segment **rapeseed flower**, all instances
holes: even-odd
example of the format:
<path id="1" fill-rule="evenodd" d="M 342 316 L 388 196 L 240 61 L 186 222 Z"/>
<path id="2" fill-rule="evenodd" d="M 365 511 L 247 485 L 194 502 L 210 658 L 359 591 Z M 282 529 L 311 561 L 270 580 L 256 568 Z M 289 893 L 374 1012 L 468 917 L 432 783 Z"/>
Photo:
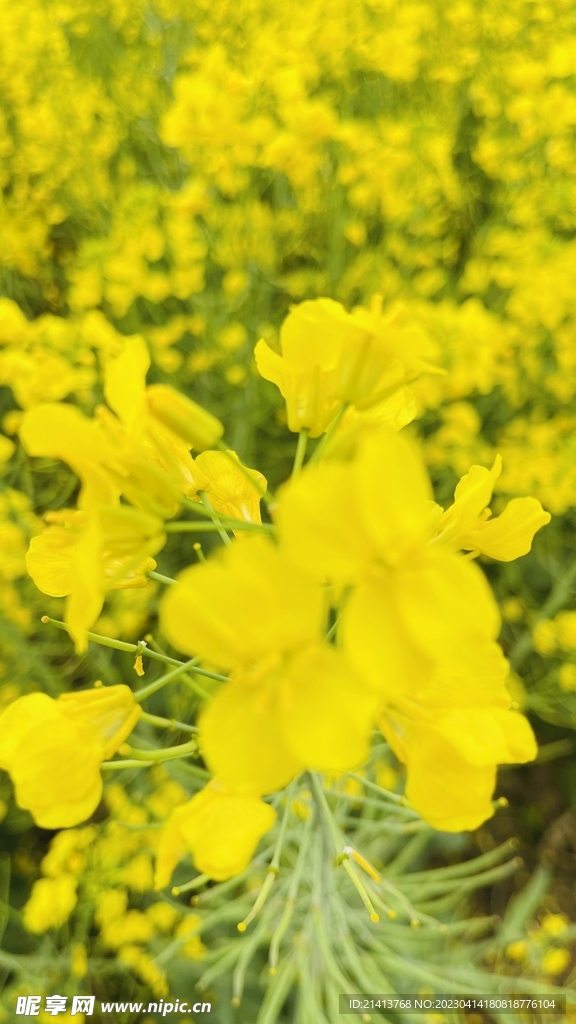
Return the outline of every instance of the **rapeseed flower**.
<path id="1" fill-rule="evenodd" d="M 195 466 L 198 472 L 202 474 L 204 491 L 214 511 L 233 518 L 245 520 L 250 523 L 261 523 L 260 501 L 267 488 L 267 480 L 259 471 L 250 469 L 242 465 L 235 452 L 204 451 L 195 460 Z M 237 530 L 235 535 L 242 536 L 243 531 Z"/>
<path id="2" fill-rule="evenodd" d="M 437 540 L 456 549 L 462 549 L 484 554 L 501 561 L 511 561 L 525 554 L 530 550 L 534 534 L 551 520 L 550 514 L 543 510 L 540 502 L 532 497 L 516 498 L 510 501 L 499 516 L 492 518 L 489 507 L 495 481 L 501 473 L 502 461 L 498 455 L 491 470 L 474 465 L 456 486 L 453 505 L 445 511 L 436 506 L 440 513 Z"/>
<path id="3" fill-rule="evenodd" d="M 42 878 L 34 882 L 31 894 L 23 909 L 23 921 L 25 929 L 34 934 L 40 934 L 51 928 L 58 928 L 68 920 L 78 901 L 77 892 L 77 879 L 72 875 L 64 873 L 55 878 Z"/>
<path id="4" fill-rule="evenodd" d="M 416 446 L 402 435 L 383 431 L 367 435 L 350 462 L 331 461 L 309 469 L 285 487 L 277 513 L 282 543 L 293 558 L 315 572 L 318 578 L 353 588 L 342 604 L 340 631 L 344 651 L 354 668 L 361 673 L 380 701 L 380 728 L 401 760 L 407 764 L 407 795 L 421 815 L 436 827 L 453 831 L 476 827 L 493 813 L 491 801 L 496 764 L 529 760 L 536 754 L 533 736 L 525 719 L 510 709 L 512 701 L 504 685 L 508 667 L 496 642 L 500 615 L 485 578 L 477 566 L 442 545 L 431 543 L 431 488 Z"/>
<path id="5" fill-rule="evenodd" d="M 163 632 L 174 646 L 233 673 L 231 680 L 220 688 L 201 715 L 199 723 L 201 748 L 211 771 L 237 792 L 266 793 L 283 786 L 302 768 L 345 769 L 359 764 L 366 758 L 370 725 L 375 708 L 375 698 L 339 652 L 321 641 L 327 602 L 322 587 L 265 538 L 255 537 L 227 548 L 220 557 L 186 570 L 163 598 L 160 615 Z M 322 731 L 314 727 L 321 716 Z"/>
<path id="6" fill-rule="evenodd" d="M 117 751 L 136 724 L 140 711 L 129 688 L 122 685 L 63 694 L 56 700 L 42 693 L 32 693 L 16 699 L 0 716 L 0 766 L 9 773 L 14 784 L 17 804 L 30 812 L 38 825 L 46 829 L 69 828 L 88 818 L 97 807 L 102 795 L 101 762 L 108 759 Z"/>
<path id="7" fill-rule="evenodd" d="M 189 801 L 174 810 L 163 828 L 157 853 L 156 888 L 162 888 L 169 884 L 174 868 L 187 850 L 191 853 L 197 870 L 219 881 L 238 874 L 247 866 L 262 835 L 271 829 L 276 817 L 275 811 L 257 795 L 233 790 L 214 778 L 209 784 Z"/>
<path id="8" fill-rule="evenodd" d="M 369 310 L 359 307 L 348 313 L 341 304 L 327 297 L 294 305 L 282 325 L 280 333 L 281 355 L 273 351 L 264 340 L 259 341 L 254 352 L 260 374 L 277 385 L 286 401 L 289 430 L 297 432 L 306 427 L 313 438 L 323 433 L 342 404 L 350 404 L 361 410 L 370 408 L 395 395 L 406 401 L 405 384 L 423 372 L 436 371 L 437 349 L 423 330 L 409 320 L 404 324 L 404 312 L 398 307 L 383 315 L 377 299 Z"/>
<path id="9" fill-rule="evenodd" d="M 106 594 L 111 590 L 146 586 L 148 581 L 146 573 L 157 565 L 152 556 L 164 545 L 163 521 L 141 510 L 118 504 L 110 506 L 93 506 L 90 511 L 64 510 L 46 515 L 47 530 L 32 539 L 26 558 L 26 567 L 36 586 L 47 595 L 66 598 L 64 617 L 79 654 L 87 648 L 86 631 L 92 626 L 100 614 Z"/>

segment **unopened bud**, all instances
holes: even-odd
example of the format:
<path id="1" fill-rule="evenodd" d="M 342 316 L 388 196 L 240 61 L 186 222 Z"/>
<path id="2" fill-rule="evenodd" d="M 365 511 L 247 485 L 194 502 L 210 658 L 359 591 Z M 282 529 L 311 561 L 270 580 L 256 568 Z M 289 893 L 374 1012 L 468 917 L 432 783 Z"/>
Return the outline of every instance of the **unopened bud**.
<path id="1" fill-rule="evenodd" d="M 169 386 L 160 384 L 147 387 L 148 404 L 151 412 L 160 422 L 184 440 L 191 447 L 198 451 L 214 448 L 222 436 L 224 429 L 220 421 L 209 412 L 183 394 Z"/>

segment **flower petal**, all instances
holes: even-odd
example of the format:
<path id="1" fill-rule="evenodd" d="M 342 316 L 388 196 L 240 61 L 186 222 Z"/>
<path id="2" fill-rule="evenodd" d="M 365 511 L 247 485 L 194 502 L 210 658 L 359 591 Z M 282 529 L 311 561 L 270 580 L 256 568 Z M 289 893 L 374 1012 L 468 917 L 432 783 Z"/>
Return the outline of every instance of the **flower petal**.
<path id="1" fill-rule="evenodd" d="M 470 645 L 496 638 L 500 624 L 499 611 L 486 578 L 478 567 L 446 549 L 432 547 L 422 553 L 420 557 L 398 569 L 394 581 L 394 595 L 406 630 L 423 654 L 438 661 L 445 661 L 458 656 Z"/>
<path id="2" fill-rule="evenodd" d="M 380 579 L 367 580 L 357 587 L 350 597 L 342 614 L 341 633 L 345 652 L 351 663 L 375 692 L 388 696 L 409 690 L 428 678 L 432 669 L 432 661 L 418 650 L 403 623 L 393 598 L 389 576 L 384 576 Z"/>
<path id="3" fill-rule="evenodd" d="M 504 561 L 511 561 L 530 552 L 534 534 L 551 520 L 550 514 L 543 509 L 539 501 L 533 497 L 513 498 L 500 515 L 467 534 L 464 546 L 480 551 L 493 558 Z"/>
<path id="4" fill-rule="evenodd" d="M 191 568 L 180 575 L 178 584 L 168 589 L 161 606 L 161 621 L 164 634 L 177 649 L 193 655 L 198 655 L 223 668 L 254 662 L 318 637 L 324 617 L 324 596 L 321 587 L 268 540 L 260 537 L 252 537 L 241 543 L 232 545 L 223 552 L 221 557 Z"/>
<path id="5" fill-rule="evenodd" d="M 241 794 L 226 788 L 219 779 L 214 779 L 187 803 L 174 811 L 166 826 L 160 841 L 157 875 L 157 888 L 167 885 L 181 851 L 182 841 L 190 849 L 197 870 L 220 882 L 238 874 L 248 866 L 261 837 L 272 828 L 276 817 L 275 810 L 252 794 Z"/>
<path id="6" fill-rule="evenodd" d="M 354 479 L 350 463 L 327 462 L 319 465 L 307 467 L 300 475 L 283 487 L 280 493 L 277 520 L 282 544 L 293 559 L 323 580 L 327 578 L 335 582 L 347 582 L 358 577 L 372 558 L 372 546 L 364 528 L 354 493 Z"/>
<path id="7" fill-rule="evenodd" d="M 429 533 L 429 503 L 433 496 L 426 470 L 418 449 L 406 436 L 382 428 L 380 431 L 367 435 L 354 468 L 355 491 L 363 522 L 373 543 L 389 563 L 394 565 L 405 552 L 427 540 Z"/>
<path id="8" fill-rule="evenodd" d="M 356 675 L 340 652 L 330 646 L 318 646 L 299 653 L 293 660 L 279 682 L 280 696 L 279 703 L 284 733 L 288 746 L 298 761 L 310 768 L 321 770 L 347 770 L 364 763 L 369 753 L 370 735 L 378 699 Z"/>
<path id="9" fill-rule="evenodd" d="M 242 678 L 224 685 L 211 700 L 199 721 L 201 747 L 209 768 L 231 787 L 240 792 L 262 793 L 271 792 L 286 785 L 295 774 L 306 766 L 286 747 L 281 710 L 278 699 L 278 689 L 275 678 L 258 680 Z"/>

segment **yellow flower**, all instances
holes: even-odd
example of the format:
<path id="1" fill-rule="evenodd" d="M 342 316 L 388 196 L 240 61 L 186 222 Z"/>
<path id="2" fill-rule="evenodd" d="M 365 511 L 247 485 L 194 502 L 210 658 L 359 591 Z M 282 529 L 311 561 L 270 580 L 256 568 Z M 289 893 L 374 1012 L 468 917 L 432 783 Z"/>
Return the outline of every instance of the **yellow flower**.
<path id="1" fill-rule="evenodd" d="M 559 685 L 562 690 L 567 693 L 576 692 L 576 664 L 570 662 L 566 662 L 561 665 L 559 672 Z"/>
<path id="2" fill-rule="evenodd" d="M 125 449 L 124 462 L 134 477 L 133 488 L 144 490 L 153 487 L 156 500 L 162 502 L 162 480 L 168 480 L 168 504 L 177 502 L 178 491 L 192 498 L 199 487 L 203 487 L 203 479 L 190 455 L 191 442 L 182 431 L 181 420 L 185 420 L 187 409 L 189 415 L 197 414 L 203 425 L 205 417 L 214 432 L 215 444 L 221 435 L 222 427 L 211 415 L 174 390 L 163 385 L 156 385 L 146 388 L 146 375 L 150 365 L 150 357 L 144 340 L 138 335 L 126 340 L 120 354 L 106 365 L 104 391 L 107 402 L 120 421 L 121 429 L 103 406 L 96 411 L 101 421 Z M 149 474 L 153 466 L 162 471 L 155 488 Z M 124 489 L 128 499 L 140 505 L 137 493 Z M 169 416 L 173 409 L 178 410 L 178 415 Z M 204 426 L 202 439 L 208 428 Z M 193 406 L 192 414 L 187 408 Z"/>
<path id="3" fill-rule="evenodd" d="M 162 831 L 157 855 L 156 888 L 162 888 L 169 884 L 174 868 L 187 850 L 191 853 L 197 870 L 216 880 L 221 881 L 238 874 L 247 867 L 261 836 L 272 828 L 276 815 L 274 810 L 254 794 L 234 792 L 218 780 L 214 779 L 187 803 L 173 811 Z"/>
<path id="4" fill-rule="evenodd" d="M 518 940 L 511 943 L 506 947 L 506 955 L 511 959 L 515 961 L 521 962 L 526 959 L 528 951 L 527 941 L 522 940 Z"/>
<path id="5" fill-rule="evenodd" d="M 555 937 L 563 933 L 570 926 L 570 919 L 563 913 L 546 913 L 542 919 L 541 924 L 542 928 L 547 934 Z"/>
<path id="6" fill-rule="evenodd" d="M 26 929 L 33 934 L 40 934 L 51 928 L 58 928 L 67 921 L 77 903 L 77 880 L 73 875 L 63 874 L 55 878 L 41 878 L 34 883 L 30 897 L 23 909 L 23 922 Z"/>
<path id="7" fill-rule="evenodd" d="M 48 528 L 40 535 L 32 538 L 26 558 L 26 567 L 35 584 L 43 593 L 56 597 L 67 597 L 64 618 L 79 654 L 88 647 L 86 632 L 94 623 L 100 614 L 106 593 L 111 590 L 147 586 L 146 572 L 157 565 L 152 557 L 165 543 L 162 520 L 144 511 L 120 504 L 107 507 L 92 505 L 88 511 L 65 510 L 47 515 Z"/>
<path id="8" fill-rule="evenodd" d="M 126 340 L 119 355 L 106 365 L 104 390 L 111 409 L 101 406 L 96 410 L 96 419 L 90 420 L 72 405 L 54 403 L 37 406 L 24 415 L 20 429 L 20 437 L 28 454 L 61 459 L 70 466 L 83 482 L 78 507 L 85 509 L 95 505 L 114 506 L 122 493 L 134 505 L 155 514 L 170 516 L 176 513 L 181 493 L 193 498 L 203 481 L 188 450 L 193 443 L 200 449 L 218 441 L 224 429 L 217 419 L 175 390 L 163 385 L 144 386 L 149 357 L 143 338 L 135 336 Z"/>
<path id="9" fill-rule="evenodd" d="M 191 652 L 224 669 L 235 670 L 231 681 L 223 685 L 207 706 L 199 722 L 202 749 L 210 769 L 228 785 L 240 791 L 264 793 L 285 785 L 301 768 L 348 769 L 362 762 L 367 755 L 369 730 L 377 701 L 347 664 L 341 652 L 321 642 L 326 605 L 322 588 L 266 539 L 253 537 L 228 547 L 219 558 L 184 571 L 177 585 L 168 590 L 161 605 L 162 630 L 172 644 L 182 651 Z"/>
<path id="10" fill-rule="evenodd" d="M 196 914 L 188 914 L 182 919 L 175 932 L 176 938 L 186 938 L 187 940 L 181 947 L 182 952 L 191 959 L 200 959 L 206 954 L 206 948 L 202 942 L 198 933 L 202 920 L 200 916 Z"/>
<path id="11" fill-rule="evenodd" d="M 516 498 L 509 502 L 502 513 L 492 520 L 488 507 L 492 496 L 494 484 L 501 472 L 502 460 L 498 455 L 492 468 L 488 470 L 480 466 L 473 466 L 456 486 L 454 504 L 443 513 L 438 522 L 439 529 L 438 540 L 454 547 L 481 553 L 502 561 L 511 561 L 526 554 L 530 550 L 534 534 L 551 520 L 550 514 L 544 511 L 539 501 L 533 497 Z"/>
<path id="12" fill-rule="evenodd" d="M 20 438 L 25 449 L 29 455 L 60 459 L 70 466 L 82 482 L 82 490 L 79 502 L 80 507 L 84 507 L 85 501 L 112 505 L 119 496 L 121 489 L 116 480 L 123 474 L 118 447 L 97 421 L 89 420 L 73 405 L 52 403 L 34 407 L 24 415 L 20 429 Z"/>
<path id="13" fill-rule="evenodd" d="M 241 464 L 235 452 L 205 451 L 195 459 L 195 466 L 201 473 L 204 481 L 203 488 L 214 510 L 224 515 L 254 523 L 261 523 L 260 503 L 261 496 L 266 492 L 267 480 L 260 472 L 244 467 L 240 468 Z M 236 535 L 242 535 L 243 531 L 238 530 Z"/>
<path id="14" fill-rule="evenodd" d="M 76 978 L 81 979 L 87 975 L 89 969 L 88 956 L 85 945 L 81 943 L 76 943 L 71 947 L 70 956 L 70 967 L 72 975 Z"/>
<path id="15" fill-rule="evenodd" d="M 563 948 L 551 949 L 545 953 L 542 959 L 542 968 L 545 973 L 552 976 L 556 976 L 562 974 L 566 969 L 570 963 L 571 959 L 571 954 L 569 949 Z"/>
<path id="16" fill-rule="evenodd" d="M 499 626 L 498 609 L 480 568 L 445 547 L 429 543 L 431 487 L 416 448 L 402 435 L 382 431 L 365 436 L 351 462 L 333 461 L 309 468 L 287 486 L 280 499 L 278 518 L 281 538 L 289 553 L 323 578 L 338 584 L 355 584 L 340 613 L 340 633 L 347 658 L 371 686 L 381 702 L 380 726 L 398 757 L 408 765 L 407 795 L 421 815 L 436 827 L 453 831 L 476 827 L 491 814 L 496 764 L 528 760 L 535 755 L 535 744 L 527 721 L 510 710 L 511 698 L 504 685 L 508 667 L 495 640 Z"/>
<path id="17" fill-rule="evenodd" d="M 407 398 L 411 404 L 411 396 L 404 391 L 405 383 L 424 371 L 434 371 L 435 347 L 425 333 L 413 324 L 403 322 L 403 311 L 398 307 L 383 316 L 379 300 L 374 300 L 371 309 L 359 307 L 350 313 L 332 299 L 322 298 L 293 306 L 280 331 L 281 355 L 273 351 L 264 340 L 259 341 L 254 352 L 260 374 L 277 385 L 286 400 L 289 430 L 297 432 L 306 427 L 313 438 L 323 433 L 342 403 L 354 404 L 358 409 L 368 409 L 401 391 L 401 406 Z M 399 408 L 393 415 L 401 415 Z"/>
<path id="18" fill-rule="evenodd" d="M 93 813 L 101 799 L 102 783 L 99 769 L 100 763 L 113 755 L 134 727 L 141 712 L 128 687 L 119 685 L 61 695 L 56 701 L 43 693 L 34 693 L 18 698 L 0 715 L 0 767 L 9 773 L 13 781 L 18 805 L 30 812 L 38 826 L 49 829 L 66 828 L 80 823 Z"/>

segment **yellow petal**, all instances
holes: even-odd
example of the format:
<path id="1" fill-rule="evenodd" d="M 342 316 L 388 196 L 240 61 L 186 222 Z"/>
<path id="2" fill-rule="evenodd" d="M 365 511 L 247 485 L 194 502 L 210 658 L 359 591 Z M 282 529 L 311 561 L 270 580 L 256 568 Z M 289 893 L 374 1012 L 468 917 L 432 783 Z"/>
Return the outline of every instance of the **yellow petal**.
<path id="1" fill-rule="evenodd" d="M 284 398 L 286 397 L 285 370 L 285 363 L 282 356 L 272 350 L 265 340 L 261 339 L 255 346 L 254 353 L 257 367 L 260 374 L 263 378 L 275 384 L 279 389 Z"/>
<path id="2" fill-rule="evenodd" d="M 316 438 L 326 430 L 340 404 L 331 394 L 332 372 L 323 371 L 319 363 L 308 359 L 301 361 L 297 359 L 291 363 L 271 350 L 262 339 L 255 347 L 255 357 L 260 375 L 277 385 L 286 402 L 288 429 L 296 433 L 304 428 L 308 429 L 310 437 Z"/>
<path id="3" fill-rule="evenodd" d="M 108 363 L 105 369 L 104 394 L 108 405 L 116 413 L 128 432 L 142 428 L 145 419 L 146 405 L 145 382 L 150 363 L 150 358 L 144 339 L 138 334 L 126 339 L 119 355 Z"/>
<path id="4" fill-rule="evenodd" d="M 26 557 L 26 569 L 38 588 L 43 593 L 53 597 L 64 597 L 70 593 L 73 586 L 75 554 L 78 536 L 74 531 L 58 525 L 50 526 L 40 535 L 32 538 Z"/>
<path id="5" fill-rule="evenodd" d="M 261 497 L 265 493 L 267 485 L 266 478 L 259 472 L 243 466 L 235 452 L 205 451 L 195 459 L 195 466 L 204 477 L 203 488 L 212 506 L 217 512 L 235 518 L 257 523 L 261 523 L 260 505 Z M 242 530 L 237 532 L 242 536 Z"/>
<path id="6" fill-rule="evenodd" d="M 73 721 L 84 724 L 103 747 L 103 760 L 109 759 L 116 752 L 136 725 L 141 713 L 141 706 L 135 702 L 133 693 L 128 686 L 122 684 L 63 694 L 58 698 L 57 703 L 67 717 Z"/>
<path id="7" fill-rule="evenodd" d="M 425 541 L 429 533 L 429 505 L 432 495 L 429 479 L 418 449 L 406 436 L 383 429 L 379 432 L 368 435 L 362 445 L 354 469 L 355 491 L 364 524 L 377 550 L 381 551 L 386 561 L 393 564 L 407 551 Z"/>
<path id="8" fill-rule="evenodd" d="M 162 601 L 160 612 L 163 633 L 177 649 L 203 658 L 226 669 L 256 661 L 318 637 L 324 617 L 324 599 L 322 588 L 265 538 L 251 537 L 241 544 L 235 543 L 209 562 L 187 569 L 179 578 L 178 584 L 168 589 Z"/>
<path id="9" fill-rule="evenodd" d="M 89 485 L 92 496 L 106 504 L 114 503 L 119 493 L 119 489 L 108 472 L 109 468 L 118 469 L 118 450 L 97 421 L 89 420 L 74 406 L 63 403 L 51 403 L 32 408 L 24 415 L 20 431 L 20 436 L 25 449 L 29 455 L 56 458 L 66 462 L 80 477 L 85 485 Z"/>
<path id="10" fill-rule="evenodd" d="M 467 763 L 476 767 L 514 762 L 532 760 L 537 751 L 533 735 L 527 720 L 517 713 L 500 709 L 465 709 L 461 708 L 441 713 L 434 722 L 434 730 L 442 736 L 456 748 Z"/>
<path id="11" fill-rule="evenodd" d="M 506 741 L 507 751 L 506 758 L 499 763 L 525 763 L 534 759 L 537 754 L 537 743 L 530 724 L 525 716 L 518 712 L 494 708 L 491 713 L 499 723 Z"/>
<path id="12" fill-rule="evenodd" d="M 364 527 L 356 499 L 352 467 L 349 463 L 327 462 L 309 467 L 282 488 L 276 516 L 282 545 L 293 559 L 313 573 L 321 580 L 328 579 L 335 582 L 347 582 L 360 576 L 373 558 L 373 547 Z"/>
<path id="13" fill-rule="evenodd" d="M 495 481 L 500 475 L 502 467 L 502 458 L 498 455 L 491 470 L 476 465 L 472 466 L 467 474 L 463 476 L 456 487 L 453 506 L 447 510 L 446 516 L 462 530 L 468 530 L 474 527 L 480 515 L 490 503 Z"/>
<path id="14" fill-rule="evenodd" d="M 475 767 L 466 762 L 453 745 L 436 735 L 422 733 L 411 746 L 407 764 L 406 796 L 421 816 L 436 829 L 452 832 L 475 829 L 493 815 L 492 799 L 496 778 L 496 766 Z"/>
<path id="15" fill-rule="evenodd" d="M 34 725 L 45 722 L 48 729 L 50 720 L 60 718 L 60 712 L 56 700 L 43 693 L 32 693 L 18 698 L 6 708 L 0 716 L 0 768 L 10 772 L 12 762 L 17 750 L 22 746 L 26 747 L 26 734 Z"/>
<path id="16" fill-rule="evenodd" d="M 290 312 L 282 324 L 280 335 L 282 354 L 288 366 L 293 370 L 312 370 L 316 367 L 325 372 L 333 370 L 338 363 L 344 343 L 351 331 L 360 334 L 354 327 L 352 317 L 340 303 L 328 298 L 321 298 L 314 300 L 307 300 L 291 307 Z"/>
<path id="17" fill-rule="evenodd" d="M 88 647 L 86 632 L 95 622 L 102 609 L 105 593 L 104 560 L 104 538 L 97 515 L 91 515 L 88 520 L 85 528 L 78 536 L 73 567 L 72 582 L 73 586 L 65 604 L 65 619 L 77 653 L 83 653 Z"/>
<path id="18" fill-rule="evenodd" d="M 305 765 L 288 749 L 285 739 L 276 677 L 255 680 L 243 678 L 224 685 L 211 700 L 199 721 L 201 749 L 210 770 L 221 778 L 224 783 L 241 792 L 260 793 L 272 792 L 285 786 Z"/>
<path id="19" fill-rule="evenodd" d="M 250 794 L 240 794 L 223 786 L 220 780 L 214 779 L 208 786 L 197 794 L 186 804 L 178 808 L 173 814 L 178 821 L 178 826 L 187 846 L 190 850 L 197 870 L 207 874 L 218 882 L 238 874 L 249 865 L 260 838 L 273 827 L 276 815 L 272 807 Z"/>
<path id="20" fill-rule="evenodd" d="M 349 666 L 342 654 L 330 646 L 318 646 L 297 654 L 279 680 L 279 703 L 283 732 L 288 746 L 298 761 L 309 768 L 320 770 L 342 770 L 351 769 L 364 763 L 369 753 L 371 731 L 378 700 Z"/>
<path id="21" fill-rule="evenodd" d="M 71 827 L 85 820 L 94 812 L 101 798 L 102 782 L 99 770 L 103 749 L 101 745 L 93 740 L 91 732 L 85 725 L 71 722 L 62 713 L 59 717 L 36 723 L 25 733 L 25 742 L 21 742 L 13 753 L 10 768 L 10 774 L 14 783 L 16 800 L 19 806 L 30 811 L 39 827 L 51 829 Z"/>
<path id="22" fill-rule="evenodd" d="M 498 609 L 490 588 L 481 570 L 474 564 L 442 548 L 430 547 L 411 563 L 407 563 L 397 570 L 393 584 L 394 596 L 406 630 L 423 654 L 440 661 L 456 657 L 469 645 L 495 638 L 498 633 L 500 622 Z"/>
<path id="23" fill-rule="evenodd" d="M 169 885 L 174 869 L 186 852 L 186 841 L 181 828 L 178 810 L 190 805 L 186 804 L 181 806 L 172 812 L 162 828 L 157 852 L 154 884 L 156 889 L 162 889 Z"/>
<path id="24" fill-rule="evenodd" d="M 530 497 L 512 499 L 498 517 L 489 521 L 467 534 L 464 546 L 480 551 L 493 558 L 504 561 L 509 561 L 525 555 L 530 551 L 534 534 L 551 520 L 550 514 L 544 510 L 537 499 Z"/>
<path id="25" fill-rule="evenodd" d="M 492 640 L 481 643 L 474 644 L 460 651 L 458 657 L 438 663 L 431 678 L 417 688 L 412 695 L 413 699 L 429 709 L 498 707 L 508 709 L 511 704 L 511 695 L 504 684 L 509 672 L 509 666 L 498 644 Z"/>
<path id="26" fill-rule="evenodd" d="M 384 576 L 380 579 L 366 580 L 352 593 L 342 613 L 341 632 L 344 649 L 351 663 L 376 693 L 388 695 L 409 690 L 430 676 L 433 665 L 431 660 L 417 648 L 403 623 L 391 593 L 390 576 Z"/>

